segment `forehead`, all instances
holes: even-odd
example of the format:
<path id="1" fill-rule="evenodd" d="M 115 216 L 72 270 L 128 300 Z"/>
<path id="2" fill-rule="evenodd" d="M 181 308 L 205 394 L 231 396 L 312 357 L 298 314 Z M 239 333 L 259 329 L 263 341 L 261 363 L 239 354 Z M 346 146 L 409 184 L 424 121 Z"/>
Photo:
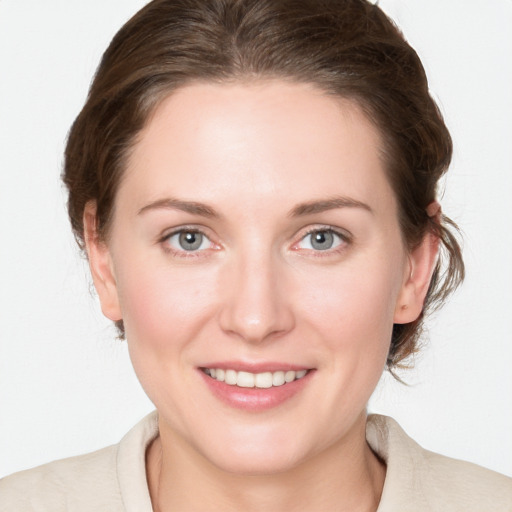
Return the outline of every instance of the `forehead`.
<path id="1" fill-rule="evenodd" d="M 252 84 L 194 84 L 181 88 L 166 98 L 157 108 L 140 135 L 131 155 L 119 194 L 132 193 L 131 201 L 157 200 L 165 194 L 212 203 L 235 199 L 246 204 L 276 202 L 284 205 L 326 195 L 349 195 L 353 198 L 387 208 L 394 198 L 386 178 L 381 157 L 381 139 L 378 131 L 355 102 L 330 96 L 312 85 L 272 81 Z"/>

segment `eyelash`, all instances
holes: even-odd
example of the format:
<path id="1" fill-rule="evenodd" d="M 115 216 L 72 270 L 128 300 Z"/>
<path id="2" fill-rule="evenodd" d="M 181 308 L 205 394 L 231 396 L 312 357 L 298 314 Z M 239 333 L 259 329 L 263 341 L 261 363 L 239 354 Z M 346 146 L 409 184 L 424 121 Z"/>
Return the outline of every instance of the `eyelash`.
<path id="1" fill-rule="evenodd" d="M 297 251 L 301 249 L 297 247 L 306 237 L 316 233 L 331 233 L 340 239 L 341 243 L 333 249 L 318 250 L 312 249 L 303 249 L 314 255 L 314 257 L 326 257 L 343 252 L 352 242 L 352 237 L 346 233 L 329 226 L 318 226 L 308 230 L 301 235 L 299 241 L 293 244 L 292 249 Z M 168 244 L 169 240 L 174 236 L 183 233 L 200 234 L 209 241 L 211 245 L 215 245 L 204 231 L 196 227 L 190 227 L 184 226 L 176 229 L 169 233 L 167 233 L 157 241 L 162 247 L 165 252 L 179 258 L 195 258 L 203 256 L 206 249 L 190 251 L 175 249 Z M 213 250 L 218 249 L 218 244 Z M 207 248 L 212 250 L 212 247 Z"/>
<path id="2" fill-rule="evenodd" d="M 338 246 L 333 249 L 320 250 L 308 249 L 303 249 L 315 257 L 327 257 L 338 254 L 345 251 L 352 242 L 352 237 L 347 232 L 343 232 L 330 226 L 317 226 L 306 231 L 292 247 L 294 250 L 306 237 L 316 233 L 330 233 L 338 237 L 341 242 Z M 298 247 L 296 250 L 300 250 Z"/>
<path id="3" fill-rule="evenodd" d="M 176 249 L 169 245 L 169 240 L 174 236 L 183 233 L 200 234 L 210 242 L 210 245 L 215 245 L 204 231 L 196 227 L 192 227 L 182 226 L 166 234 L 159 239 L 158 242 L 162 247 L 165 252 L 179 258 L 195 258 L 203 256 L 203 254 L 207 249 L 191 251 L 181 250 Z"/>

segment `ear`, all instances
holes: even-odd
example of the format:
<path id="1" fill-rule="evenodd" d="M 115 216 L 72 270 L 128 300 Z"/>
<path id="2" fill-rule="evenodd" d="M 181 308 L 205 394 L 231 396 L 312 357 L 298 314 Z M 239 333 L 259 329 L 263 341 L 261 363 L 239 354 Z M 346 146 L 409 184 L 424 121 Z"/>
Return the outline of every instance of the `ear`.
<path id="1" fill-rule="evenodd" d="M 85 244 L 90 268 L 93 279 L 94 285 L 99 297 L 103 314 L 112 321 L 117 321 L 122 319 L 121 309 L 120 308 L 117 288 L 110 251 L 105 241 L 101 240 L 97 228 L 96 205 L 96 201 L 89 201 L 85 206 L 83 218 Z"/>
<path id="2" fill-rule="evenodd" d="M 394 323 L 401 324 L 409 323 L 415 321 L 420 315 L 423 309 L 425 299 L 437 260 L 439 247 L 439 237 L 429 229 L 420 244 L 408 255 L 408 265 L 406 269 L 402 286 L 395 308 Z M 432 202 L 427 208 L 427 214 L 432 218 L 439 222 L 441 214 L 440 204 L 436 202 Z"/>

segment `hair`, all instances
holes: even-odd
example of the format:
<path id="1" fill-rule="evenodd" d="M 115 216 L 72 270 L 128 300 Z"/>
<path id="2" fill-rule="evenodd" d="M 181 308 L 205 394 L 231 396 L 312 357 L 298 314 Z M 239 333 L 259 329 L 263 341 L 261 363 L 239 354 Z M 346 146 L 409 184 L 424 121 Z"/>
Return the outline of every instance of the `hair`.
<path id="1" fill-rule="evenodd" d="M 132 147 L 138 135 L 160 102 L 178 88 L 197 81 L 219 82 L 277 79 L 313 84 L 329 94 L 355 101 L 377 127 L 383 140 L 383 158 L 388 178 L 396 196 L 403 239 L 411 251 L 430 230 L 440 239 L 440 253 L 420 317 L 415 322 L 394 325 L 387 364 L 389 370 L 405 366 L 404 360 L 417 351 L 425 315 L 440 306 L 464 278 L 464 268 L 455 224 L 444 215 L 429 217 L 426 207 L 436 199 L 438 181 L 448 168 L 452 153 L 452 141 L 439 109 L 430 95 L 425 71 L 418 56 L 395 25 L 378 7 L 364 0 L 155 0 L 144 7 L 120 29 L 103 55 L 84 106 L 71 128 L 65 153 L 63 180 L 69 191 L 68 212 L 77 243 L 84 249 L 83 212 L 88 201 L 95 201 L 97 230 L 100 237 L 107 238 L 117 190 Z M 116 324 L 122 337 L 125 331 L 120 320 Z"/>

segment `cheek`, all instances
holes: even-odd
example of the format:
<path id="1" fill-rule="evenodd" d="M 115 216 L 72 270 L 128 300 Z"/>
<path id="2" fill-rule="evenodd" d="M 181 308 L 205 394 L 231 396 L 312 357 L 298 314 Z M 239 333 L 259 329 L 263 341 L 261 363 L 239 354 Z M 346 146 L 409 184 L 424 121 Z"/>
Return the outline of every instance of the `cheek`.
<path id="1" fill-rule="evenodd" d="M 327 443 L 338 438 L 342 430 L 355 423 L 357 417 L 364 411 L 370 397 L 378 383 L 384 369 L 390 344 L 393 322 L 394 302 L 399 289 L 399 270 L 384 265 L 376 258 L 373 263 L 364 259 L 355 260 L 349 264 L 324 269 L 320 267 L 304 275 L 299 289 L 294 292 L 296 296 L 301 296 L 299 315 L 303 323 L 297 325 L 302 329 L 301 338 L 308 340 L 308 349 L 312 347 L 319 362 L 318 378 L 321 385 L 312 390 L 312 401 L 318 418 L 324 418 L 325 422 L 318 423 L 323 430 L 320 437 Z M 303 418 L 304 424 L 308 424 L 310 411 L 305 409 Z M 312 437 L 320 436 L 319 432 L 313 432 Z M 314 423 L 311 428 L 316 428 Z"/>
<path id="2" fill-rule="evenodd" d="M 373 366 L 379 374 L 385 363 L 391 339 L 395 306 L 401 283 L 401 274 L 399 266 L 384 265 L 377 259 L 375 263 L 358 261 L 339 269 L 324 273 L 310 274 L 306 287 L 308 291 L 303 294 L 305 299 L 302 305 L 304 318 L 307 318 L 313 331 L 322 334 L 317 338 L 319 346 L 327 344 L 333 356 L 332 361 L 333 371 L 339 371 L 342 365 L 344 373 L 362 371 Z"/>
<path id="3" fill-rule="evenodd" d="M 146 262 L 137 266 L 129 265 L 126 269 L 138 269 L 135 271 L 123 274 L 118 283 L 118 291 L 131 361 L 136 374 L 143 388 L 157 408 L 165 408 L 165 404 L 170 404 L 178 411 L 182 389 L 188 389 L 191 373 L 187 371 L 191 363 L 188 354 L 192 353 L 194 347 L 204 336 L 203 330 L 207 329 L 216 307 L 211 302 L 212 290 L 215 286 L 214 274 L 196 270 L 173 268 L 165 264 L 153 264 Z"/>
<path id="4" fill-rule="evenodd" d="M 130 345 L 141 345 L 148 350 L 153 350 L 157 352 L 174 352 L 194 338 L 204 325 L 212 310 L 211 297 L 216 295 L 211 292 L 215 287 L 215 277 L 213 272 L 205 272 L 200 269 L 184 269 L 145 262 L 147 263 L 127 267 L 136 270 L 132 272 L 122 272 L 118 284 L 118 292 L 128 341 Z"/>
<path id="5" fill-rule="evenodd" d="M 390 272 L 380 268 L 372 272 L 371 268 L 366 268 L 364 273 L 355 269 L 348 268 L 337 272 L 333 272 L 323 278 L 316 276 L 312 276 L 310 291 L 307 295 L 308 308 L 327 329 L 330 325 L 335 331 L 344 332 L 354 329 L 361 329 L 378 332 L 381 327 L 388 328 L 393 322 L 395 304 L 399 289 L 398 278 L 390 278 Z"/>

